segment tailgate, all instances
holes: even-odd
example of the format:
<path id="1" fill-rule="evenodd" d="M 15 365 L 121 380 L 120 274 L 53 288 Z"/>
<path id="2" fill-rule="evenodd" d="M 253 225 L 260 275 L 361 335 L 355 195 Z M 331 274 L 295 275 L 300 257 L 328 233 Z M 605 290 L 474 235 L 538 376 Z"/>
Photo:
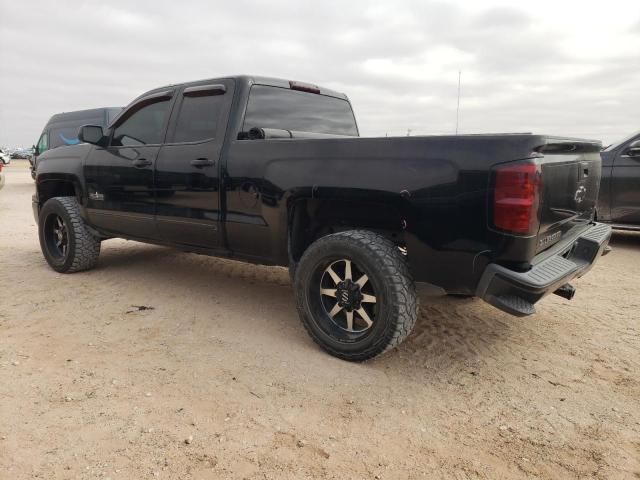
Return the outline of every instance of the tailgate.
<path id="1" fill-rule="evenodd" d="M 600 142 L 552 139 L 537 150 L 541 154 L 542 188 L 539 211 L 540 225 L 537 238 L 536 252 L 542 251 L 561 240 L 569 232 L 577 229 L 593 221 L 600 183 L 601 173 Z"/>

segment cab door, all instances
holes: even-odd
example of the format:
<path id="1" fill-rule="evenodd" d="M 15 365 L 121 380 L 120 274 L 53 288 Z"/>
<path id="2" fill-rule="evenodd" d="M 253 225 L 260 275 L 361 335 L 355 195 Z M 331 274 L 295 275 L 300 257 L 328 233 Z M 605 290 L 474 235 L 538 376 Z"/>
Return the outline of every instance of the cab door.
<path id="1" fill-rule="evenodd" d="M 117 123 L 111 129 L 108 146 L 102 147 L 96 146 L 88 156 L 83 167 L 87 186 L 87 213 L 91 224 L 102 230 L 125 236 L 154 239 L 156 233 L 154 217 L 155 213 L 154 182 L 154 167 L 160 147 L 165 135 L 173 95 L 173 91 L 163 91 L 149 95 L 128 108 Z"/>
<path id="2" fill-rule="evenodd" d="M 620 147 L 618 153 L 615 155 L 611 178 L 611 222 L 613 223 L 640 226 L 640 149 L 637 144 L 640 136 L 632 139 L 624 145 Z"/>
<path id="3" fill-rule="evenodd" d="M 221 233 L 220 170 L 220 157 L 233 95 L 234 84 L 232 80 L 217 80 L 187 85 L 177 94 L 165 145 L 160 149 L 155 166 L 156 222 L 159 237 L 167 242 L 211 248 L 223 247 L 223 237 Z"/>

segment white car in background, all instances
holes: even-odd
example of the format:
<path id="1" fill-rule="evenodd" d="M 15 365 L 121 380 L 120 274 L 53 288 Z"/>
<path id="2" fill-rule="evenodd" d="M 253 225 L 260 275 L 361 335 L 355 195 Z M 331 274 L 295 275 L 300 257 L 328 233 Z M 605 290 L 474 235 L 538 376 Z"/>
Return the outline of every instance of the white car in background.
<path id="1" fill-rule="evenodd" d="M 9 155 L 4 152 L 1 149 L 0 151 L 0 159 L 2 163 L 2 164 L 6 165 L 10 163 L 11 160 Z"/>
<path id="2" fill-rule="evenodd" d="M 0 162 L 0 191 L 3 187 L 5 182 L 5 175 L 3 171 L 2 172 L 3 166 L 3 162 Z"/>

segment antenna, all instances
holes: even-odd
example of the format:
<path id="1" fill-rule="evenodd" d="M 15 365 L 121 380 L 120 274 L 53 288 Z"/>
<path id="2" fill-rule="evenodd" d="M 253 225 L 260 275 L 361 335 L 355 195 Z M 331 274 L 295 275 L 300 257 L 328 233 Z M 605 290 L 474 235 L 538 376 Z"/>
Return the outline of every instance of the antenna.
<path id="1" fill-rule="evenodd" d="M 456 117 L 456 125 L 455 134 L 458 135 L 459 115 L 460 105 L 460 101 L 461 81 L 461 71 L 459 71 L 458 84 L 457 106 Z"/>

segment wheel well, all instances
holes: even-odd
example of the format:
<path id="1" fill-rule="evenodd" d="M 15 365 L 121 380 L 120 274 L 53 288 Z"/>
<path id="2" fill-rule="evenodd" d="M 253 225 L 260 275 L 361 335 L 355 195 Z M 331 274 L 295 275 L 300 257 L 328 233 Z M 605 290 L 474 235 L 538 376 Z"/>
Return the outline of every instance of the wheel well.
<path id="1" fill-rule="evenodd" d="M 62 196 L 71 196 L 76 197 L 77 193 L 73 182 L 66 180 L 56 180 L 54 181 L 48 181 L 44 182 L 38 186 L 38 202 L 42 205 L 51 198 Z"/>
<path id="2" fill-rule="evenodd" d="M 320 237 L 337 232 L 355 229 L 363 229 L 377 232 L 385 236 L 399 246 L 405 247 L 403 232 L 405 223 L 405 219 L 401 206 L 392 202 L 372 201 L 355 201 L 348 199 L 300 199 L 289 207 L 289 253 L 290 261 L 298 261 L 308 246 Z"/>

